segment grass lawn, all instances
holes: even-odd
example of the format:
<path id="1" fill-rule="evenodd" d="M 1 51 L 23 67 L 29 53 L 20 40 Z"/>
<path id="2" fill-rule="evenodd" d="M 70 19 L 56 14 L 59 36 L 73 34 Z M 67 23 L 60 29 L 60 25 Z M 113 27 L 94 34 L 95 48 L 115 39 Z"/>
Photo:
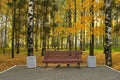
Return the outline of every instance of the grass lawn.
<path id="1" fill-rule="evenodd" d="M 15 58 L 11 58 L 10 52 L 8 55 L 8 53 L 6 54 L 1 54 L 0 52 L 0 71 L 2 71 L 6 69 L 15 65 L 26 65 L 26 61 L 27 53 L 23 52 L 19 53 L 21 54 L 15 54 Z M 116 51 L 112 52 L 112 55 L 113 59 L 112 57 L 113 64 L 113 68 L 120 71 L 120 61 L 119 63 L 120 59 L 120 52 L 114 52 Z M 96 49 L 95 54 L 95 55 L 97 59 L 97 65 L 105 65 L 105 58 L 103 57 L 105 57 L 103 52 L 101 51 L 97 51 Z M 41 61 L 43 57 L 41 57 L 40 52 L 36 52 L 38 53 L 34 52 L 34 54 L 37 58 L 37 66 L 44 66 L 43 62 L 42 64 Z M 87 66 L 86 60 L 88 55 L 88 52 L 83 52 L 82 58 L 83 56 L 83 60 L 84 62 L 80 65 Z M 57 64 L 49 64 L 54 66 Z"/>

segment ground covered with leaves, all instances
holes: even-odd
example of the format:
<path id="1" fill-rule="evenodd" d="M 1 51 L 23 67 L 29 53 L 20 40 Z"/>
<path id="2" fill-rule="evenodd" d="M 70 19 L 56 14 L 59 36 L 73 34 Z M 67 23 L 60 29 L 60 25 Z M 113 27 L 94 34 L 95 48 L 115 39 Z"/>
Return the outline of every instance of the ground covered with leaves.
<path id="1" fill-rule="evenodd" d="M 9 68 L 15 65 L 25 65 L 26 67 L 26 61 L 27 53 L 25 54 L 26 53 L 21 53 L 19 54 L 15 54 L 15 58 L 11 58 L 11 55 L 9 54 L 0 54 L 0 72 Z M 120 61 L 119 63 L 120 59 L 120 52 L 113 52 L 112 55 L 113 66 L 111 66 L 115 69 L 120 71 Z M 97 61 L 97 65 L 105 65 L 105 56 L 103 52 L 97 52 L 96 50 L 95 54 Z M 37 66 L 45 66 L 45 64 L 41 62 L 43 58 L 40 54 L 41 53 L 36 53 L 34 54 L 37 58 Z M 84 66 L 87 66 L 87 62 L 86 62 L 88 54 L 88 52 L 83 52 L 83 53 L 82 57 L 84 62 L 80 65 Z M 51 65 L 54 66 L 57 64 L 50 64 L 51 67 Z M 63 63 L 62 65 L 64 65 Z"/>

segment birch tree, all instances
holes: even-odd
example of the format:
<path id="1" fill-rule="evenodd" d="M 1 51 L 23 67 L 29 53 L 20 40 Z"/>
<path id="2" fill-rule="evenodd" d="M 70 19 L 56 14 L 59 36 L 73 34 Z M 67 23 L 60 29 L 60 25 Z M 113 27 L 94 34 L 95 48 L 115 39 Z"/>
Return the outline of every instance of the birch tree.
<path id="1" fill-rule="evenodd" d="M 106 62 L 106 65 L 111 66 L 112 66 L 112 61 L 111 48 L 111 5 L 113 0 L 105 0 L 105 45 L 104 50 Z"/>
<path id="2" fill-rule="evenodd" d="M 33 6 L 34 0 L 30 0 L 29 3 L 28 16 L 28 24 L 27 37 L 27 42 L 28 52 L 28 56 L 33 56 Z"/>

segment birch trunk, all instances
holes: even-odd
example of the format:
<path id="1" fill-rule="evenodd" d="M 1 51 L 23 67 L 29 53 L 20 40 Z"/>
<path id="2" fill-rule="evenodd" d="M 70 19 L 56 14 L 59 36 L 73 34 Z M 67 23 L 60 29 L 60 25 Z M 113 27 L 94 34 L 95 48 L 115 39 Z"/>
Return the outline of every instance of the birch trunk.
<path id="1" fill-rule="evenodd" d="M 112 27 L 111 22 L 111 5 L 113 0 L 105 0 L 105 44 L 104 51 L 105 55 L 106 65 L 111 66 L 112 66 L 112 62 L 111 49 L 111 25 Z"/>
<path id="2" fill-rule="evenodd" d="M 28 17 L 28 24 L 27 37 L 27 42 L 28 52 L 28 56 L 33 56 L 33 4 L 34 0 L 30 0 L 29 3 Z"/>

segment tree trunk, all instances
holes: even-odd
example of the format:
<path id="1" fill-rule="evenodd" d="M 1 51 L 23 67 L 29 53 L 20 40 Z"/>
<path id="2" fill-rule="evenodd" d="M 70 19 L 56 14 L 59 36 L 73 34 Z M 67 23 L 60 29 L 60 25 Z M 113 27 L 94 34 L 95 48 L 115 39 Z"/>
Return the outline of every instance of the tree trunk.
<path id="1" fill-rule="evenodd" d="M 34 0 L 30 0 L 29 3 L 28 17 L 28 24 L 27 37 L 27 44 L 28 52 L 28 56 L 33 56 L 33 26 L 34 28 L 33 24 L 34 26 L 33 19 L 33 6 Z"/>
<path id="2" fill-rule="evenodd" d="M 90 56 L 94 56 L 94 30 L 93 32 L 94 24 L 94 11 L 93 8 L 94 10 L 93 6 L 93 4 L 91 8 L 91 13 L 92 15 L 90 16 L 93 16 L 92 18 L 92 22 L 90 26 L 90 31 L 92 34 L 91 33 L 90 44 Z M 94 2 L 94 0 L 91 1 Z"/>
<path id="3" fill-rule="evenodd" d="M 74 5 L 75 9 L 74 14 L 74 22 L 76 22 L 77 11 L 76 6 L 76 0 L 74 0 Z M 77 50 L 77 33 L 75 33 L 75 50 Z"/>
<path id="4" fill-rule="evenodd" d="M 5 49 L 7 46 L 7 29 L 8 21 L 7 23 L 8 15 L 7 13 L 6 15 L 6 22 L 5 27 L 5 31 L 4 35 L 5 33 L 4 38 L 4 42 L 3 51 L 4 55 L 6 53 Z"/>
<path id="5" fill-rule="evenodd" d="M 2 50 L 3 48 L 3 42 L 4 44 L 3 40 L 4 42 L 3 37 L 3 28 L 1 28 L 0 30 L 1 38 L 0 42 L 1 40 L 1 45 L 0 46 Z M 1 26 L 3 26 L 2 23 Z"/>
<path id="6" fill-rule="evenodd" d="M 112 1 L 114 0 L 105 0 L 105 44 L 104 51 L 105 55 L 106 65 L 111 66 L 112 66 L 112 61 L 111 48 L 111 28 L 112 24 L 111 23 L 111 9 Z"/>
<path id="7" fill-rule="evenodd" d="M 64 47 L 64 41 L 63 43 L 64 39 L 63 41 L 64 38 L 62 36 L 61 41 L 61 49 L 65 48 Z"/>
<path id="8" fill-rule="evenodd" d="M 35 48 L 37 53 L 38 51 L 38 20 L 37 23 L 35 24 L 37 24 L 36 28 L 35 41 Z"/>
<path id="9" fill-rule="evenodd" d="M 36 22 L 36 26 L 35 30 L 36 28 L 35 33 L 35 47 L 37 53 L 38 51 L 38 19 L 39 21 L 38 17 L 39 19 L 38 10 L 37 13 L 37 17 Z"/>
<path id="10" fill-rule="evenodd" d="M 43 23 L 43 37 L 42 50 L 42 54 L 41 54 L 43 57 L 46 49 L 46 39 L 47 35 L 46 32 L 48 19 L 48 3 L 46 6 L 46 2 L 48 1 L 44 0 L 45 14 L 44 12 Z"/>
<path id="11" fill-rule="evenodd" d="M 83 33 L 81 29 L 80 34 L 80 49 L 82 52 L 82 45 L 83 47 L 82 38 L 82 33 Z"/>
<path id="12" fill-rule="evenodd" d="M 60 48 L 60 39 L 58 35 L 57 40 L 57 50 L 61 49 Z"/>
<path id="13" fill-rule="evenodd" d="M 47 49 L 51 48 L 50 47 L 50 46 L 49 43 L 50 45 L 50 41 L 49 38 L 51 37 L 47 36 Z"/>
<path id="14" fill-rule="evenodd" d="M 20 41 L 19 43 L 20 39 L 20 29 L 21 23 L 20 10 L 20 6 L 21 6 L 19 2 L 19 9 L 18 14 L 19 20 L 18 18 L 19 23 L 18 21 L 18 27 L 16 33 L 17 31 L 17 37 L 16 35 L 17 39 L 17 42 L 16 47 L 17 45 L 17 49 L 16 53 L 19 54 L 20 50 L 19 51 L 20 47 Z M 20 0 L 20 2 L 21 2 L 21 1 Z"/>
<path id="15" fill-rule="evenodd" d="M 45 31 L 43 31 L 43 43 L 42 43 L 42 54 L 41 55 L 44 56 L 45 50 L 46 50 L 46 32 Z M 44 28 L 45 26 L 43 26 L 43 30 L 44 30 Z M 43 24 L 44 25 L 44 24 Z"/>
<path id="16" fill-rule="evenodd" d="M 42 30 L 43 28 L 42 24 L 39 30 L 41 32 L 39 34 L 40 38 L 39 39 L 40 43 L 39 44 L 41 49 L 42 45 Z"/>
<path id="17" fill-rule="evenodd" d="M 85 51 L 86 45 L 85 46 L 86 43 L 85 36 L 86 38 L 85 34 L 85 30 L 83 30 L 82 33 L 83 38 L 81 39 L 83 40 L 82 43 L 83 43 L 82 46 L 82 50 Z"/>
<path id="18" fill-rule="evenodd" d="M 12 31 L 12 58 L 14 58 L 14 32 L 16 31 L 14 31 L 16 20 L 16 16 L 15 18 L 16 12 L 16 0 L 13 0 L 13 18 Z"/>
<path id="19" fill-rule="evenodd" d="M 72 13 L 70 8 L 68 11 L 69 25 L 68 23 L 69 27 L 72 27 L 72 23 L 71 18 L 72 20 Z M 72 50 L 72 37 L 70 32 L 68 36 L 69 49 L 70 50 Z M 71 8 L 71 5 L 70 6 Z"/>

